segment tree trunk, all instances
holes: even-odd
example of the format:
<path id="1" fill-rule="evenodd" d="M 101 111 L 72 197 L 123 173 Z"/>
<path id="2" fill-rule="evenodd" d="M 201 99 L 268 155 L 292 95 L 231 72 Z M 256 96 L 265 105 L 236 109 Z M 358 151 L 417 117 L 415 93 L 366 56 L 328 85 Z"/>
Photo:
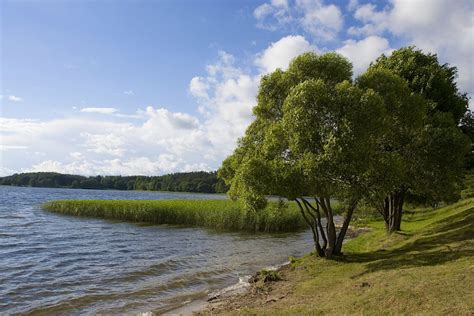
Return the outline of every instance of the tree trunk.
<path id="1" fill-rule="evenodd" d="M 325 255 L 324 249 L 321 246 L 319 242 L 319 237 L 317 224 L 314 220 L 310 219 L 306 213 L 309 212 L 304 199 L 302 199 L 305 205 L 304 209 L 303 207 L 298 199 L 295 199 L 296 202 L 305 221 L 311 229 L 316 253 L 319 257 L 324 257 Z"/>
<path id="2" fill-rule="evenodd" d="M 390 234 L 397 231 L 401 231 L 401 224 L 403 209 L 405 191 L 402 187 L 400 190 L 393 192 L 387 197 L 386 197 L 383 205 L 383 209 L 381 212 L 384 218 L 386 230 Z"/>
<path id="3" fill-rule="evenodd" d="M 342 245 L 350 223 L 354 211 L 357 205 L 356 201 L 350 205 L 348 209 L 341 228 L 338 235 L 334 250 L 334 254 L 337 255 L 341 255 L 342 253 Z"/>
<path id="4" fill-rule="evenodd" d="M 325 213 L 327 220 L 326 230 L 328 243 L 325 252 L 327 258 L 331 258 L 332 257 L 334 253 L 334 249 L 336 242 L 336 231 L 334 222 L 333 213 L 330 203 L 330 199 L 326 197 L 324 197 L 319 200 L 321 204 L 322 208 Z"/>
<path id="5" fill-rule="evenodd" d="M 394 231 L 400 231 L 401 229 L 401 223 L 403 211 L 404 198 L 405 192 L 402 188 L 397 194 L 397 198 L 395 206 L 395 210 L 394 223 L 393 225 Z"/>
<path id="6" fill-rule="evenodd" d="M 356 202 L 352 203 L 348 208 L 342 227 L 337 235 L 334 220 L 334 216 L 329 197 L 318 198 L 314 198 L 316 202 L 315 208 L 309 201 L 301 197 L 294 200 L 296 202 L 305 221 L 311 229 L 316 253 L 319 257 L 332 258 L 333 256 L 341 254 L 342 244 L 357 204 Z M 326 229 L 323 228 L 321 221 L 321 208 L 327 220 Z M 322 239 L 322 245 L 320 242 Z"/>

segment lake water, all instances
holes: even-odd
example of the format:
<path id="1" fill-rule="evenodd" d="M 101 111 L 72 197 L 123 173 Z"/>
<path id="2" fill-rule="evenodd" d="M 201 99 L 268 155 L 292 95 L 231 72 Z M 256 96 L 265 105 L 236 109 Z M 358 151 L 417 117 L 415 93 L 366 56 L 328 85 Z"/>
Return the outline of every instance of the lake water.
<path id="1" fill-rule="evenodd" d="M 24 188 L 0 186 L 0 314 L 70 315 L 89 314 L 128 314 L 151 311 L 159 313 L 187 301 L 206 297 L 209 292 L 237 283 L 239 279 L 267 266 L 286 262 L 289 256 L 297 256 L 313 250 L 309 232 L 282 234 L 251 234 L 222 232 L 206 229 L 177 227 L 165 225 L 151 225 L 60 215 L 44 211 L 40 207 L 43 202 L 58 199 L 192 199 L 226 198 L 222 195 L 184 194 L 177 193 Z"/>

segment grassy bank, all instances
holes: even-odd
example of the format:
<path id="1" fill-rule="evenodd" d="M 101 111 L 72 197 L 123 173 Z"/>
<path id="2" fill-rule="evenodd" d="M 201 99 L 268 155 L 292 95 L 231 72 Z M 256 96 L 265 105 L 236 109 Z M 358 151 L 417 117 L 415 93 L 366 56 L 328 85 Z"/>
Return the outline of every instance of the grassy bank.
<path id="1" fill-rule="evenodd" d="M 138 222 L 149 222 L 159 224 L 170 224 L 205 227 L 223 230 L 236 230 L 273 232 L 292 231 L 307 227 L 295 204 L 289 203 L 283 206 L 275 202 L 270 202 L 267 208 L 256 213 L 252 212 L 246 212 L 239 203 L 228 200 L 152 200 L 146 201 L 130 200 L 60 200 L 46 203 L 42 207 L 47 210 L 63 214 Z"/>
<path id="2" fill-rule="evenodd" d="M 344 247 L 345 257 L 337 261 L 318 259 L 311 255 L 294 260 L 290 266 L 280 272 L 282 281 L 270 283 L 265 289 L 230 298 L 224 302 L 214 304 L 212 313 L 267 315 L 367 314 L 372 315 L 414 314 L 429 315 L 471 315 L 474 311 L 474 199 L 470 198 L 439 209 L 420 209 L 405 215 L 401 233 L 386 236 L 382 221 L 376 221 L 366 224 L 373 230 L 348 242 Z"/>

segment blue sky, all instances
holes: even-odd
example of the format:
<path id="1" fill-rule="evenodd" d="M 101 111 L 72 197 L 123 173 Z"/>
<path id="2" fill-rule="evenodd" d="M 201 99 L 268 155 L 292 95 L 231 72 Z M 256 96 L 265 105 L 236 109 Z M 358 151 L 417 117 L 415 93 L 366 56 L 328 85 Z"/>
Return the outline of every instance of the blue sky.
<path id="1" fill-rule="evenodd" d="M 473 95 L 473 4 L 469 1 L 392 0 L 387 2 L 302 0 L 236 1 L 4 1 L 0 3 L 1 16 L 0 111 L 0 175 L 26 171 L 52 171 L 86 174 L 161 174 L 171 172 L 218 168 L 223 158 L 228 155 L 252 118 L 251 113 L 260 76 L 279 67 L 284 69 L 292 58 L 305 51 L 312 50 L 319 53 L 335 50 L 353 61 L 355 75 L 360 74 L 375 57 L 403 46 L 414 44 L 425 50 L 438 53 L 442 62 L 448 62 L 460 68 L 459 85 L 463 91 Z"/>

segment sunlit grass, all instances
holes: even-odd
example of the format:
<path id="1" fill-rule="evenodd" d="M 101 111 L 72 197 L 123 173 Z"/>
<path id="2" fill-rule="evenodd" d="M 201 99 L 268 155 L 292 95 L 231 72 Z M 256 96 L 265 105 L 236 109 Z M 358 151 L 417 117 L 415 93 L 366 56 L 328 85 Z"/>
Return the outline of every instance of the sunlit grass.
<path id="1" fill-rule="evenodd" d="M 474 198 L 436 209 L 428 208 L 415 210 L 404 217 L 402 232 L 389 235 L 385 233 L 384 224 L 380 220 L 366 223 L 373 230 L 347 242 L 343 247 L 344 257 L 337 260 L 318 259 L 313 254 L 292 261 L 292 271 L 283 276 L 291 290 L 290 294 L 282 293 L 268 294 L 286 297 L 272 304 L 267 304 L 264 297 L 261 302 L 255 298 L 253 305 L 240 310 L 239 314 L 263 315 L 338 315 L 345 314 L 368 315 L 471 315 L 474 310 Z M 238 313 L 229 311 L 229 315 Z"/>
<path id="2" fill-rule="evenodd" d="M 59 213 L 77 216 L 93 217 L 138 222 L 147 222 L 159 224 L 168 224 L 205 227 L 221 230 L 237 230 L 275 232 L 292 231 L 306 228 L 306 224 L 295 204 L 290 202 L 281 205 L 277 202 L 270 202 L 265 209 L 257 212 L 248 212 L 237 202 L 226 200 L 186 200 L 62 200 L 49 202 L 43 205 L 43 209 Z"/>

